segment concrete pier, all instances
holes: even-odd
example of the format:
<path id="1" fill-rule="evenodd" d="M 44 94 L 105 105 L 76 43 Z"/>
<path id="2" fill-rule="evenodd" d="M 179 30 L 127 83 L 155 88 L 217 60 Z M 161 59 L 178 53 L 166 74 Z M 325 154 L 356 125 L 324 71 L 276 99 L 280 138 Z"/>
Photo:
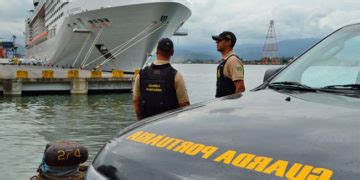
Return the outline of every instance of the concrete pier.
<path id="1" fill-rule="evenodd" d="M 78 95 L 86 95 L 88 92 L 88 82 L 84 79 L 74 79 L 71 83 L 71 94 Z"/>
<path id="2" fill-rule="evenodd" d="M 21 80 L 17 79 L 4 79 L 2 85 L 3 83 L 3 94 L 6 95 L 21 95 L 22 93 L 22 85 Z"/>
<path id="3" fill-rule="evenodd" d="M 3 95 L 18 96 L 24 94 L 43 94 L 60 92 L 75 95 L 85 95 L 90 92 L 105 91 L 109 92 L 128 91 L 132 91 L 132 84 L 134 79 L 134 75 L 126 75 L 120 70 L 115 70 L 112 72 L 104 72 L 95 70 L 93 71 L 88 70 L 68 69 L 54 68 L 30 66 L 6 65 L 0 65 L 0 91 Z"/>

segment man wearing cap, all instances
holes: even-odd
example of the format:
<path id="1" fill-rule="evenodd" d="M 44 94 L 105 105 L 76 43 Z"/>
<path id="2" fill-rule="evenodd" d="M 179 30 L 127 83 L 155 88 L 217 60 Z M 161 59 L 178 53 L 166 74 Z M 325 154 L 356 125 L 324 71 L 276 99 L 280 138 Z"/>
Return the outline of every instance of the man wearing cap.
<path id="1" fill-rule="evenodd" d="M 150 65 L 141 70 L 139 74 L 135 79 L 133 90 L 133 99 L 134 109 L 137 116 L 138 120 L 157 114 L 173 109 L 189 105 L 190 104 L 185 85 L 182 75 L 175 69 L 170 65 L 170 57 L 174 55 L 173 42 L 168 38 L 162 38 L 158 43 L 156 54 L 158 58 Z"/>
<path id="2" fill-rule="evenodd" d="M 222 54 L 222 60 L 217 69 L 217 80 L 216 97 L 220 97 L 245 91 L 244 78 L 244 68 L 242 63 L 239 57 L 234 53 L 233 49 L 236 43 L 236 38 L 233 32 L 225 31 L 217 36 L 212 36 L 212 39 L 216 41 L 217 46 L 217 50 Z"/>

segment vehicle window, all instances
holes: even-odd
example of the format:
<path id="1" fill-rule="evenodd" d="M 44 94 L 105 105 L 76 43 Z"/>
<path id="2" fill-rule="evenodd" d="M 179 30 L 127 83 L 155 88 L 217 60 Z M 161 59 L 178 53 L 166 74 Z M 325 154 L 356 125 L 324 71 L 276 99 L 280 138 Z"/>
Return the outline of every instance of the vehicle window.
<path id="1" fill-rule="evenodd" d="M 360 84 L 360 25 L 354 25 L 343 28 L 334 33 L 303 55 L 272 80 L 272 82 L 282 82 L 287 81 L 296 82 L 315 88 L 319 88 L 327 86 L 335 85 L 356 84 Z"/>
<path id="2" fill-rule="evenodd" d="M 359 66 L 360 62 L 360 50 L 359 52 L 360 44 L 360 36 L 356 36 L 345 41 L 343 48 L 333 57 L 339 60 L 339 64 L 345 66 Z"/>
<path id="3" fill-rule="evenodd" d="M 301 84 L 305 84 L 311 87 L 318 88 L 319 88 L 332 85 L 351 84 L 356 84 L 360 83 L 360 67 L 356 67 L 342 66 L 339 67 L 335 66 L 313 66 L 306 69 L 301 78 Z"/>

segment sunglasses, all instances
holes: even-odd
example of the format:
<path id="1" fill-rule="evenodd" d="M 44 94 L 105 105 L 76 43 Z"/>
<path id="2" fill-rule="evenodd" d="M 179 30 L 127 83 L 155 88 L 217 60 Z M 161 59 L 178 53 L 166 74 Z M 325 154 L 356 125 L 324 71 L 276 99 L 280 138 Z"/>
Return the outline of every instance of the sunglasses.
<path id="1" fill-rule="evenodd" d="M 230 39 L 225 39 L 221 38 L 221 39 L 216 40 L 216 43 L 218 43 L 222 41 L 228 40 Z"/>
<path id="2" fill-rule="evenodd" d="M 225 40 L 226 39 L 218 39 L 217 38 L 216 43 L 218 43 Z"/>

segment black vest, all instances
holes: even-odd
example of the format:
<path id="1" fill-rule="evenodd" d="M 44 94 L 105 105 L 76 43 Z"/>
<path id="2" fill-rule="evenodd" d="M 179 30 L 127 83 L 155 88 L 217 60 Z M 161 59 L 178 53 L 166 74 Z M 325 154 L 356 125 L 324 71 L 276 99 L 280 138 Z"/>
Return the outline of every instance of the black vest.
<path id="1" fill-rule="evenodd" d="M 236 89 L 235 85 L 232 79 L 225 76 L 224 75 L 224 67 L 226 63 L 230 57 L 235 56 L 239 59 L 241 59 L 237 56 L 235 55 L 231 55 L 225 60 L 224 60 L 218 65 L 217 70 L 217 74 L 216 93 L 216 98 L 226 96 L 235 93 Z"/>
<path id="2" fill-rule="evenodd" d="M 141 119 L 173 109 L 178 108 L 179 104 L 177 99 L 175 85 L 175 77 L 177 70 L 173 68 L 170 64 L 161 65 L 157 65 L 151 64 L 151 66 L 146 67 L 140 71 L 140 90 L 141 90 L 139 107 L 141 114 Z"/>

